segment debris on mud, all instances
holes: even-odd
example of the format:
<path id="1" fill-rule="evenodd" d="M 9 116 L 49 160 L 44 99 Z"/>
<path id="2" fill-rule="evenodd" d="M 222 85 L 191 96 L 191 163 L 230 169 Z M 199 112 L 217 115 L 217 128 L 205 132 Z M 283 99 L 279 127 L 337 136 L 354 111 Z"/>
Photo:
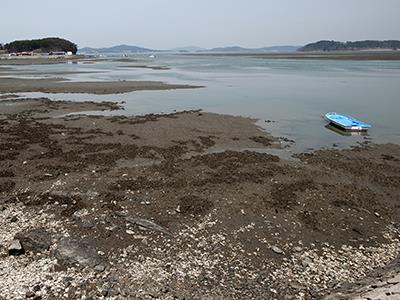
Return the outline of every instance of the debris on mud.
<path id="1" fill-rule="evenodd" d="M 19 99 L 21 105 L 0 112 L 0 296 L 10 299 L 21 297 L 49 299 L 153 298 L 166 299 L 182 298 L 269 299 L 316 299 L 343 292 L 340 287 L 360 282 L 398 257 L 400 250 L 399 233 L 400 145 L 366 145 L 350 150 L 323 150 L 299 155 L 297 160 L 285 161 L 276 156 L 247 150 L 278 146 L 277 140 L 260 131 L 251 119 L 190 111 L 167 115 L 152 115 L 139 117 L 69 116 L 70 112 L 113 108 L 112 104 L 55 102 L 45 100 Z"/>

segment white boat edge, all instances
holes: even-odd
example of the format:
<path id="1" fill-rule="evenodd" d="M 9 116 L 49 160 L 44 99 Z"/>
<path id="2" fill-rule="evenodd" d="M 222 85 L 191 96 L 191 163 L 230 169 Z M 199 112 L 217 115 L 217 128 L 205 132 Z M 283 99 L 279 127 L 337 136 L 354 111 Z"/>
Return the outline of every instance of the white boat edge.
<path id="1" fill-rule="evenodd" d="M 329 112 L 324 115 L 324 119 L 335 126 L 347 131 L 367 131 L 373 126 L 366 124 L 370 126 L 367 127 L 359 126 L 344 126 L 332 120 L 327 117 L 328 114 L 338 114 L 335 112 Z"/>

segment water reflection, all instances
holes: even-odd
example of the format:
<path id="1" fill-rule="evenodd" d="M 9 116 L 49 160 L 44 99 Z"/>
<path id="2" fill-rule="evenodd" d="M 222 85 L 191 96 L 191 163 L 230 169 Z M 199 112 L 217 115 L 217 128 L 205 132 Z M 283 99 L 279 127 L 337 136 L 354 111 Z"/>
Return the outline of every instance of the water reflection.
<path id="1" fill-rule="evenodd" d="M 345 130 L 332 123 L 329 123 L 324 127 L 342 136 L 369 136 L 369 135 L 368 131 L 364 130 L 362 131 L 351 131 Z"/>

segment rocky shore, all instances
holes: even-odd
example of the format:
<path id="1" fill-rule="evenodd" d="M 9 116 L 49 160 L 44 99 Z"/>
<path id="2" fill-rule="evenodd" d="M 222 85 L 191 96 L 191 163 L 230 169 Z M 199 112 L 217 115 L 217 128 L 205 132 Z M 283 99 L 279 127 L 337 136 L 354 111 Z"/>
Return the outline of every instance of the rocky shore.
<path id="1" fill-rule="evenodd" d="M 73 115 L 67 113 L 99 110 L 122 109 L 117 103 L 53 102 L 46 99 L 16 99 L 16 95 L 2 95 L 0 103 L 0 296 L 4 299 L 376 299 L 373 293 L 380 293 L 379 299 L 395 299 L 399 296 L 398 283 L 399 266 L 396 260 L 400 250 L 399 231 L 400 145 L 363 145 L 350 150 L 326 150 L 300 155 L 289 161 L 273 155 L 242 149 L 280 148 L 279 140 L 260 130 L 251 119 L 195 111 L 133 117 L 116 117 Z"/>

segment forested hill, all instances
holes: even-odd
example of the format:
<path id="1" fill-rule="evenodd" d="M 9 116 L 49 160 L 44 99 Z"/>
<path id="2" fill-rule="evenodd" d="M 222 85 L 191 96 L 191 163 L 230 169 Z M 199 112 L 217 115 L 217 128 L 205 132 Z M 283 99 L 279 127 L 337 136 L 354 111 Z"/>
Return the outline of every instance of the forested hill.
<path id="1" fill-rule="evenodd" d="M 395 50 L 400 49 L 400 41 L 396 40 L 379 41 L 371 40 L 348 42 L 330 41 L 324 40 L 313 43 L 309 44 L 299 49 L 298 51 L 306 52 L 319 51 L 355 51 L 359 50 L 380 49 L 388 49 Z"/>
<path id="2" fill-rule="evenodd" d="M 63 51 L 67 52 L 69 51 L 76 55 L 77 49 L 77 45 L 67 40 L 59 38 L 43 38 L 45 39 L 25 40 L 21 40 L 12 42 L 4 45 L 4 49 L 9 53 L 24 52 L 30 52 L 32 51 L 45 53 L 52 52 Z"/>

